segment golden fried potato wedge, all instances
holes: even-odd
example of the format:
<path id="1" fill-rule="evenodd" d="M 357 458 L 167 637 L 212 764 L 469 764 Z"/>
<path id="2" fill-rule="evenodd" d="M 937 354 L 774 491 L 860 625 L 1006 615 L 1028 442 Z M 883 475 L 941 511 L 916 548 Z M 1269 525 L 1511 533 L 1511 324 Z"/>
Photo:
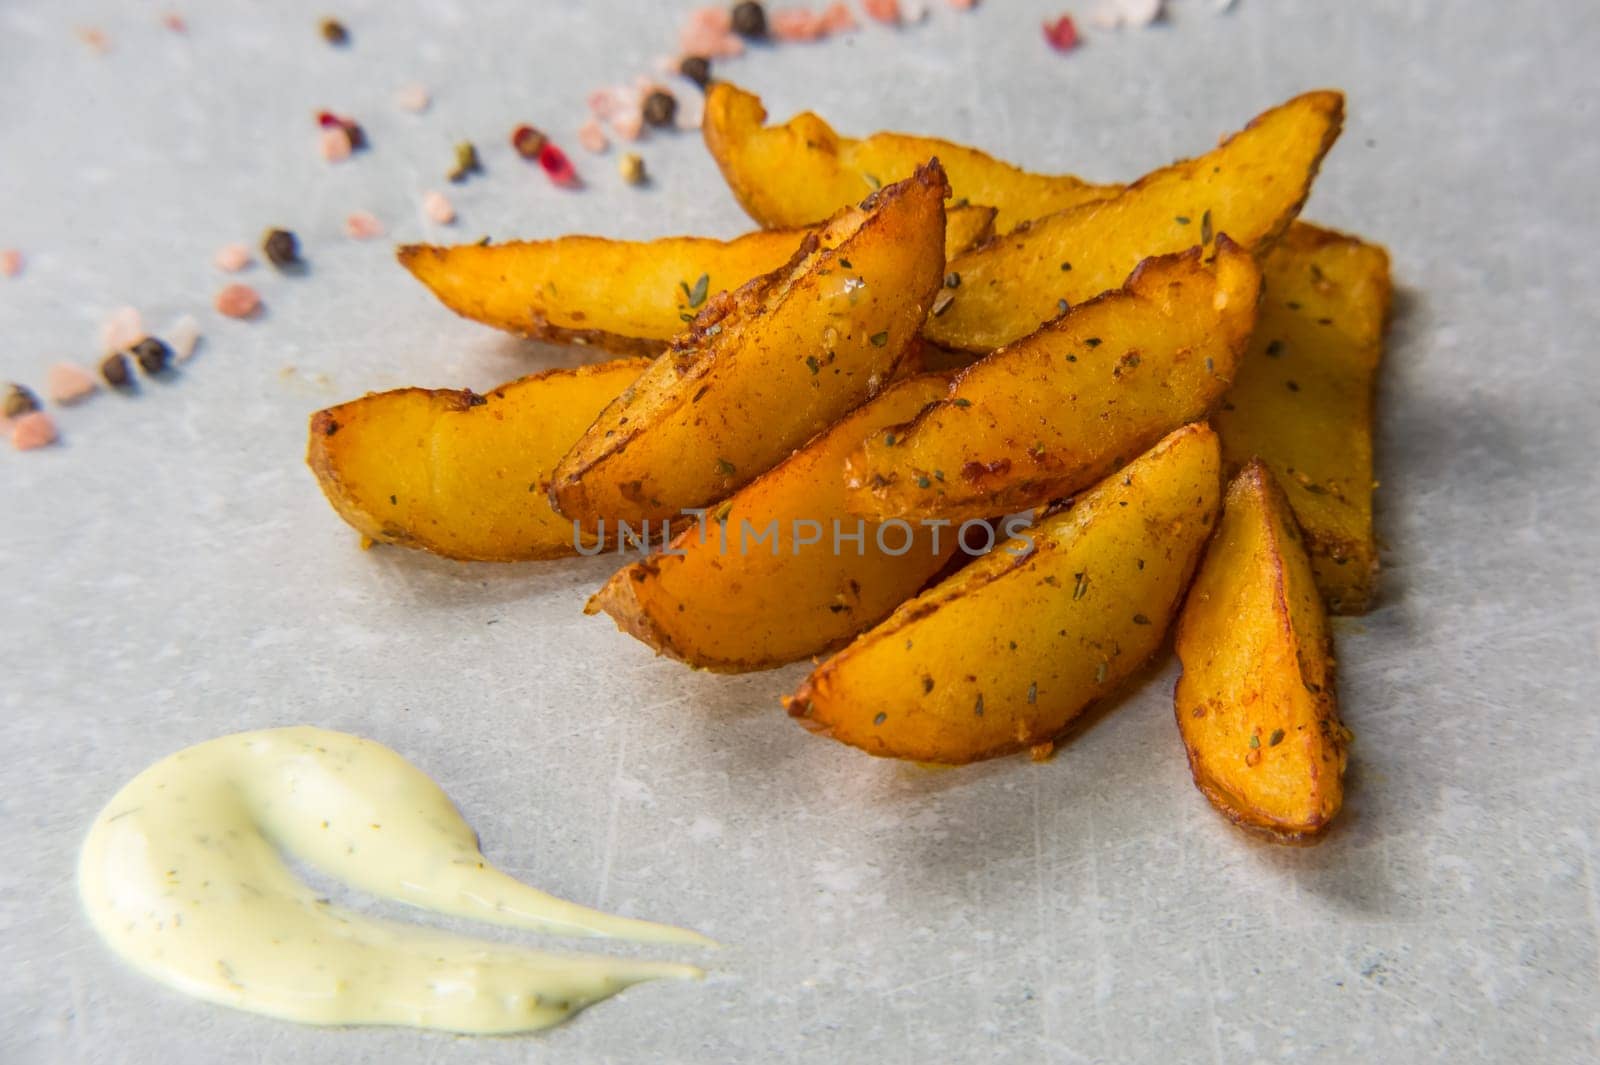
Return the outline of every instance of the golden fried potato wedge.
<path id="1" fill-rule="evenodd" d="M 708 88 L 702 131 L 706 144 L 735 195 L 748 214 L 764 227 L 797 227 L 812 223 L 862 199 L 877 187 L 906 178 L 930 158 L 937 157 L 947 173 L 954 195 L 963 201 L 996 207 L 995 228 L 1004 233 L 1023 221 L 1114 195 L 1119 187 L 1095 185 L 1069 175 L 1044 175 L 1027 172 L 975 149 L 936 138 L 884 132 L 861 139 L 841 137 L 821 117 L 807 111 L 781 125 L 765 126 L 766 112 L 758 96 L 723 81 Z"/>
<path id="2" fill-rule="evenodd" d="M 1374 387 L 1393 293 L 1386 250 L 1356 238 L 1298 223 L 1262 261 L 1264 295 L 1256 333 L 1235 381 L 1213 421 L 1221 439 L 1225 463 L 1231 471 L 1260 456 L 1281 484 L 1302 530 L 1317 582 L 1332 614 L 1364 613 L 1375 594 L 1378 560 L 1372 524 Z"/>
<path id="3" fill-rule="evenodd" d="M 554 370 L 510 382 L 480 396 L 468 390 L 402 389 L 369 395 L 312 415 L 307 460 L 332 506 L 353 528 L 374 541 L 399 544 L 460 560 L 507 561 L 553 558 L 576 553 L 573 523 L 552 511 L 547 496 L 554 465 L 583 433 L 598 413 L 651 365 L 647 358 L 628 358 L 575 369 Z"/>
<path id="4" fill-rule="evenodd" d="M 804 726 L 877 755 L 943 763 L 965 763 L 1048 742 L 1063 733 L 1092 703 L 1110 694 L 1158 650 L 1216 516 L 1220 493 L 1220 453 L 1214 432 L 1203 424 L 1181 427 L 1064 511 L 1048 515 L 1022 537 L 1002 545 L 901 607 L 811 674 L 787 706 Z"/>
<path id="5" fill-rule="evenodd" d="M 688 333 L 680 337 L 624 395 L 606 409 L 556 468 L 551 497 L 558 512 L 584 522 L 676 520 L 684 509 L 703 507 L 727 497 L 888 384 L 915 339 L 942 278 L 946 183 L 936 163 L 844 214 L 851 222 L 823 227 L 837 236 L 832 247 L 810 236 L 789 265 L 709 304 Z"/>
<path id="6" fill-rule="evenodd" d="M 649 241 L 625 241 L 586 236 L 568 236 L 550 240 L 448 246 L 410 245 L 399 248 L 398 260 L 447 307 L 464 317 L 528 338 L 556 343 L 579 343 L 618 353 L 657 354 L 713 296 L 785 265 L 805 237 L 807 230 L 769 230 L 750 233 L 728 241 L 697 237 L 672 237 Z M 991 207 L 967 206 L 947 210 L 946 259 L 968 249 L 992 234 L 995 211 Z"/>
<path id="7" fill-rule="evenodd" d="M 1205 416 L 1224 394 L 1247 347 L 1255 319 L 1260 276 L 1252 256 L 1222 236 L 1211 263 L 1202 262 L 1200 248 L 1145 261 L 1122 288 L 1080 305 L 1029 337 L 994 352 L 956 376 L 945 399 L 923 411 L 914 422 L 871 435 L 848 460 L 845 474 L 853 511 L 879 519 L 897 516 L 971 518 L 1019 511 L 1091 485 L 1177 427 Z"/>
<path id="8" fill-rule="evenodd" d="M 1175 711 L 1195 782 L 1210 803 L 1234 822 L 1283 842 L 1307 842 L 1325 830 L 1340 808 L 1348 735 L 1338 717 L 1326 617 L 1300 535 L 1286 501 L 1264 464 L 1252 461 L 1229 486 L 1222 520 L 1181 612 L 1175 644 L 1183 669 L 1175 691 Z"/>
<path id="9" fill-rule="evenodd" d="M 733 495 L 704 523 L 684 530 L 665 551 L 622 569 L 590 600 L 586 613 L 608 612 L 620 628 L 662 653 L 698 668 L 729 673 L 770 668 L 835 649 L 912 596 L 945 565 L 957 546 L 954 528 L 897 523 L 886 528 L 847 516 L 840 473 L 845 455 L 870 433 L 906 419 L 946 392 L 948 378 L 932 375 L 900 381 Z"/>
<path id="10" fill-rule="evenodd" d="M 1265 113 L 1208 154 L 1155 171 L 1112 198 L 1068 209 L 996 238 L 951 262 L 948 270 L 960 279 L 927 327 L 928 339 L 945 347 L 984 352 L 1034 332 L 1040 323 L 1058 316 L 1062 303 L 1074 305 L 1115 287 L 1143 259 L 1212 243 L 1215 235 L 1225 233 L 1242 246 L 1253 251 L 1274 241 L 1298 214 L 1323 156 L 1340 132 L 1344 100 L 1338 92 L 1307 93 Z"/>

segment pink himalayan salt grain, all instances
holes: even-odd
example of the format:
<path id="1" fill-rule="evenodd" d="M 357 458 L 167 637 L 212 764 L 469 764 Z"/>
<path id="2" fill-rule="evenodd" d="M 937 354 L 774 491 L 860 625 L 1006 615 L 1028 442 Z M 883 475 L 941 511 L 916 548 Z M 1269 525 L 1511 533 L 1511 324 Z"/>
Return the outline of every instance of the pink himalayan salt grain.
<path id="1" fill-rule="evenodd" d="M 947 0 L 948 5 L 953 8 L 959 10 L 970 10 L 975 6 L 976 0 Z"/>
<path id="2" fill-rule="evenodd" d="M 831 34 L 850 32 L 860 29 L 859 24 L 847 4 L 842 0 L 838 0 L 827 7 L 821 14 L 821 21 L 824 31 Z"/>
<path id="3" fill-rule="evenodd" d="M 862 6 L 868 16 L 876 21 L 887 24 L 898 25 L 902 19 L 899 0 L 862 0 Z"/>
<path id="4" fill-rule="evenodd" d="M 577 133 L 577 139 L 581 147 L 592 153 L 599 154 L 607 150 L 609 143 L 598 122 L 591 118 L 581 126 Z"/>
<path id="5" fill-rule="evenodd" d="M 25 451 L 44 447 L 54 442 L 59 437 L 54 421 L 43 411 L 34 411 L 15 419 L 11 425 L 11 442 L 16 449 Z"/>
<path id="6" fill-rule="evenodd" d="M 162 24 L 168 29 L 176 33 L 186 33 L 188 28 L 185 20 L 182 15 L 174 11 L 175 12 L 168 12 L 162 16 Z"/>
<path id="7" fill-rule="evenodd" d="M 139 310 L 132 307 L 122 307 L 113 312 L 102 324 L 100 331 L 100 346 L 103 354 L 110 355 L 127 349 L 147 335 Z"/>
<path id="8" fill-rule="evenodd" d="M 680 50 L 683 54 L 704 56 L 708 58 L 721 58 L 737 56 L 743 53 L 744 45 L 742 39 L 732 32 L 731 6 L 706 6 L 692 10 L 688 21 L 680 35 Z"/>
<path id="9" fill-rule="evenodd" d="M 456 219 L 456 212 L 449 199 L 443 194 L 437 191 L 431 190 L 423 195 L 421 203 L 422 209 L 425 215 L 430 221 L 442 225 L 452 224 Z"/>
<path id="10" fill-rule="evenodd" d="M 420 113 L 426 111 L 431 103 L 431 96 L 427 87 L 416 82 L 405 86 L 398 90 L 395 96 L 395 102 L 401 109 L 413 113 Z"/>
<path id="11" fill-rule="evenodd" d="M 227 317 L 239 319 L 249 318 L 256 314 L 261 305 L 260 295 L 251 287 L 240 283 L 234 283 L 223 288 L 216 296 L 214 305 L 217 311 Z"/>
<path id="12" fill-rule="evenodd" d="M 773 12 L 768 18 L 769 32 L 776 40 L 793 42 L 816 41 L 827 35 L 822 18 L 806 8 L 790 8 Z"/>
<path id="13" fill-rule="evenodd" d="M 616 135 L 626 141 L 636 141 L 641 137 L 643 129 L 642 111 L 636 107 L 613 115 L 610 120 L 611 128 Z"/>
<path id="14" fill-rule="evenodd" d="M 339 162 L 350 158 L 353 151 L 353 143 L 348 129 L 339 124 L 322 128 L 319 134 L 319 149 L 322 156 L 327 162 Z"/>
<path id="15" fill-rule="evenodd" d="M 225 272 L 236 273 L 248 267 L 253 261 L 253 254 L 247 245 L 240 243 L 231 243 L 219 248 L 213 258 L 214 265 Z"/>
<path id="16" fill-rule="evenodd" d="M 61 405 L 71 405 L 80 401 L 97 390 L 98 385 L 93 375 L 79 366 L 68 363 L 59 363 L 49 369 L 46 380 L 46 392 L 52 402 Z"/>
<path id="17" fill-rule="evenodd" d="M 384 235 L 385 229 L 382 222 L 372 213 L 365 211 L 354 211 L 344 220 L 344 232 L 348 237 L 358 240 L 374 239 Z"/>
<path id="18" fill-rule="evenodd" d="M 18 276 L 22 270 L 23 258 L 20 251 L 13 249 L 0 249 L 0 276 L 9 278 Z"/>

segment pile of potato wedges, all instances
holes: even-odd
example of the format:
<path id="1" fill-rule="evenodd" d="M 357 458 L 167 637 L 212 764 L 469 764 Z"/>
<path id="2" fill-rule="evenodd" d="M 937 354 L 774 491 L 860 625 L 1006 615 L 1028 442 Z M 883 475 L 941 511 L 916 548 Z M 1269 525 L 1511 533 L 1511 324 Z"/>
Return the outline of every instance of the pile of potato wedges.
<path id="1" fill-rule="evenodd" d="M 737 673 L 812 658 L 816 666 L 785 705 L 802 726 L 876 755 L 957 764 L 1027 749 L 1041 757 L 1143 670 L 1173 637 L 1183 671 L 1175 693 L 1176 719 L 1198 789 L 1234 822 L 1280 842 L 1315 840 L 1338 814 L 1349 733 L 1338 718 L 1327 615 L 1368 609 L 1378 568 L 1371 518 L 1373 388 L 1391 301 L 1388 256 L 1380 246 L 1296 220 L 1323 158 L 1341 131 L 1341 94 L 1310 92 L 1268 110 L 1210 151 L 1119 186 L 1024 171 L 964 145 L 899 133 L 846 138 L 813 113 L 770 125 L 760 99 L 726 82 L 708 88 L 703 139 L 757 231 L 729 241 L 687 236 L 638 243 L 586 237 L 400 249 L 400 262 L 456 313 L 522 336 L 588 346 L 597 362 L 523 377 L 485 393 L 407 389 L 368 395 L 312 416 L 308 461 L 335 510 L 366 538 L 466 560 L 525 561 L 638 547 L 588 604 L 646 645 L 696 668 Z"/>

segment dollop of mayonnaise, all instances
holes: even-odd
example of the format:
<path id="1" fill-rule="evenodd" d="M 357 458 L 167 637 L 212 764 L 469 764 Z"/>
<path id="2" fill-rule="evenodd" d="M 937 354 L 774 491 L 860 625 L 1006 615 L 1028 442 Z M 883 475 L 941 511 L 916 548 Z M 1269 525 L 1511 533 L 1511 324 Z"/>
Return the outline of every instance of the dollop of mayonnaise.
<path id="1" fill-rule="evenodd" d="M 559 935 L 613 937 L 646 942 L 710 945 L 695 932 L 595 911 L 535 890 L 487 864 L 474 833 L 439 786 L 393 750 L 355 736 L 308 726 L 228 735 L 184 750 L 145 770 L 116 794 L 92 826 L 78 863 L 80 895 L 94 927 L 119 955 L 157 981 L 208 1001 L 310 1024 L 392 1024 L 476 1034 L 500 1034 L 544 1028 L 641 980 L 701 977 L 695 966 L 594 955 L 565 955 L 521 949 L 361 915 L 320 898 L 286 866 L 285 853 L 363 891 L 440 913 Z"/>

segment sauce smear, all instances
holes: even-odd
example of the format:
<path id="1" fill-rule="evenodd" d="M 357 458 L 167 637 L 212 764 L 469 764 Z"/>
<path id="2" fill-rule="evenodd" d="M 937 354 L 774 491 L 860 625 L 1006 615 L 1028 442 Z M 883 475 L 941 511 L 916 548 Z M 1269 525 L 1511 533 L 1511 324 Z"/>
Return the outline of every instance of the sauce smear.
<path id="1" fill-rule="evenodd" d="M 148 976 L 204 1000 L 310 1024 L 392 1024 L 476 1034 L 500 1034 L 544 1028 L 641 980 L 701 977 L 695 966 L 594 955 L 567 955 L 528 950 L 361 915 L 321 899 L 286 866 L 285 853 L 361 890 L 440 913 L 558 935 L 613 937 L 646 942 L 711 945 L 692 931 L 606 914 L 539 892 L 487 864 L 475 835 L 439 786 L 391 749 L 351 735 L 310 727 L 292 727 L 229 735 L 180 751 L 143 772 L 121 790 L 98 816 L 82 849 L 79 868 L 80 896 L 96 929 L 115 951 Z"/>

